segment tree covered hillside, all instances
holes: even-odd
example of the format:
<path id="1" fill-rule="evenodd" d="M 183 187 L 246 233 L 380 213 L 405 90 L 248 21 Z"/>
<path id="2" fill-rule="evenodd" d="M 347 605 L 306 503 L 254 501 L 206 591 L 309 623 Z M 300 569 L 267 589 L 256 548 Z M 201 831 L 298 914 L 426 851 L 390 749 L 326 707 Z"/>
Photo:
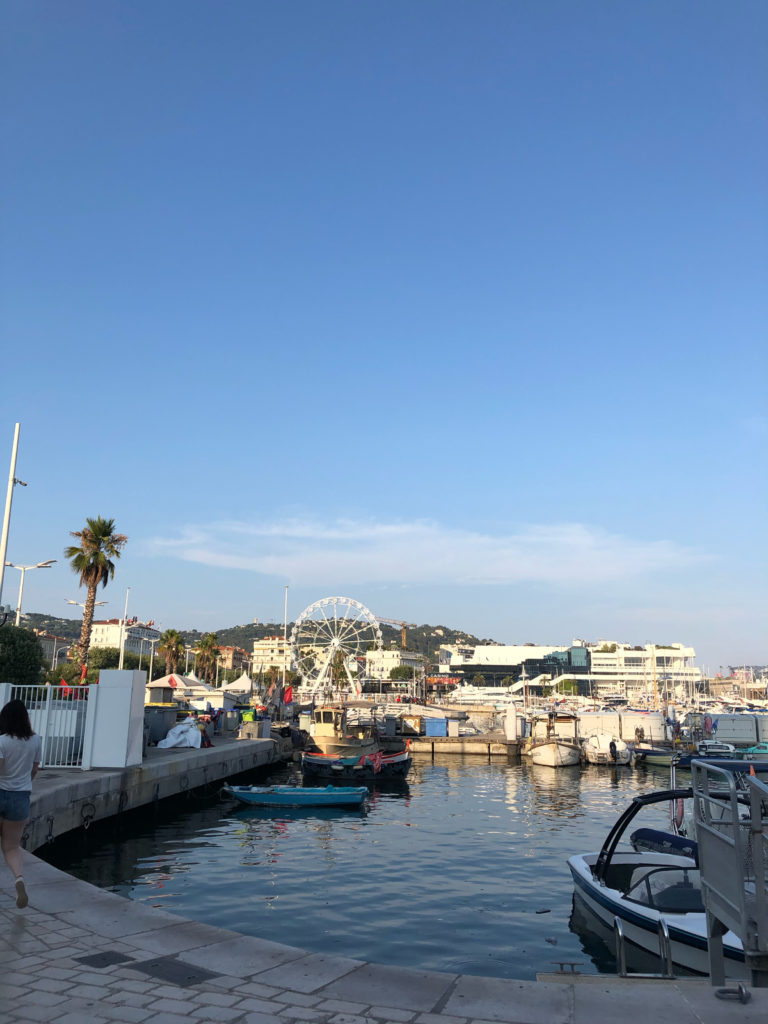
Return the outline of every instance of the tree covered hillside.
<path id="1" fill-rule="evenodd" d="M 444 626 L 435 626 L 424 624 L 407 629 L 407 649 L 423 654 L 429 662 L 436 662 L 439 647 L 444 644 L 465 644 L 473 646 L 494 641 L 480 639 L 471 634 Z M 270 636 L 283 636 L 284 623 L 252 623 L 221 628 L 214 631 L 221 646 L 238 646 L 250 652 L 254 640 Z M 24 613 L 23 624 L 26 628 L 40 630 L 77 641 L 80 635 L 81 620 L 64 618 L 38 613 Z M 401 631 L 398 627 L 381 624 L 382 638 L 385 647 L 400 647 Z M 179 629 L 186 643 L 196 646 L 203 636 L 203 631 Z M 294 623 L 288 623 L 289 638 Z"/>

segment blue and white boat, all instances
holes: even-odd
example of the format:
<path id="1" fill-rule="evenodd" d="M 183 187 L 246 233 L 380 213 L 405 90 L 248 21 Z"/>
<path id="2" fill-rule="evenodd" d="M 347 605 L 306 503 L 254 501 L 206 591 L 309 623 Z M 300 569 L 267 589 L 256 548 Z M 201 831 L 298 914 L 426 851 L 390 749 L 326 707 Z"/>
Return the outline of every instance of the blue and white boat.
<path id="1" fill-rule="evenodd" d="M 636 797 L 611 829 L 600 851 L 572 856 L 568 862 L 576 890 L 596 916 L 612 929 L 616 917 L 620 918 L 625 939 L 648 952 L 658 953 L 659 945 L 658 935 L 659 921 L 663 920 L 668 928 L 673 962 L 697 973 L 709 974 L 706 918 L 702 897 L 696 844 L 656 830 L 652 838 L 644 828 L 633 834 L 634 848 L 616 850 L 628 826 L 643 807 L 656 803 L 668 803 L 672 809 L 693 794 L 691 788 L 665 790 Z M 744 975 L 744 954 L 740 938 L 730 931 L 723 936 L 723 949 L 729 974 Z"/>
<path id="2" fill-rule="evenodd" d="M 369 794 L 367 787 L 342 787 L 330 785 L 325 787 L 304 787 L 284 785 L 266 786 L 232 786 L 225 784 L 222 791 L 251 806 L 284 808 L 345 807 L 360 808 Z"/>

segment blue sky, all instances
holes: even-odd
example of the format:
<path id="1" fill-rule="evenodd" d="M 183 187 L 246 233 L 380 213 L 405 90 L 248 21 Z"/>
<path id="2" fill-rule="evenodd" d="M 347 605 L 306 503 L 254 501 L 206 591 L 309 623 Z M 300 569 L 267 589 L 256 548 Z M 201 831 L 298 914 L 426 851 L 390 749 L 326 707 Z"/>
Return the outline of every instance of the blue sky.
<path id="1" fill-rule="evenodd" d="M 67 614 L 66 598 L 82 599 L 62 550 L 87 516 L 110 516 L 130 539 L 114 580 L 101 595 L 118 616 L 130 585 L 130 612 L 168 627 L 205 629 L 283 617 L 283 586 L 289 584 L 289 617 L 331 593 L 357 598 L 381 616 L 450 625 L 505 642 L 563 643 L 577 637 L 694 644 L 701 667 L 768 661 L 765 626 L 766 476 L 766 87 L 768 8 L 756 2 L 514 0 L 134 2 L 6 0 L 0 13 L 0 194 L 1 459 L 9 458 L 15 421 L 21 422 L 21 446 L 7 558 L 20 564 L 58 557 L 56 567 L 26 574 L 24 610 Z M 15 604 L 19 575 L 7 569 L 2 602 Z"/>

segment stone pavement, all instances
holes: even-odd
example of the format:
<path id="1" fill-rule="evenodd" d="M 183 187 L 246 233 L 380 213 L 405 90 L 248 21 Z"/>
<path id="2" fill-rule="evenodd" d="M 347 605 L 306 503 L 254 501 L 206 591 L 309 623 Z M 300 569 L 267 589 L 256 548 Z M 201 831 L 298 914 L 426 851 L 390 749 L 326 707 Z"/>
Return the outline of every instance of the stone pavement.
<path id="1" fill-rule="evenodd" d="M 203 925 L 90 886 L 27 854 L 24 871 L 31 904 L 24 910 L 16 909 L 10 873 L 0 865 L 0 1020 L 5 1024 L 107 1024 L 114 1021 L 160 1024 L 227 1022 L 234 1024 L 485 1024 L 605 1024 L 648 1021 L 658 1024 L 767 1024 L 768 990 L 753 990 L 749 1004 L 719 1000 L 706 981 L 636 982 L 604 977 L 536 982 L 462 976 L 379 965 L 304 950 Z"/>

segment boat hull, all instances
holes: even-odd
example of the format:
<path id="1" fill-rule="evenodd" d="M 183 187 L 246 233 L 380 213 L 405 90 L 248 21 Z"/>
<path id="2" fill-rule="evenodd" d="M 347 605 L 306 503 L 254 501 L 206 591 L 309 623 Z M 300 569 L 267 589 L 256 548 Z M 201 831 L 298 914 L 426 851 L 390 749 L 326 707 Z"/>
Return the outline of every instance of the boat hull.
<path id="1" fill-rule="evenodd" d="M 250 786 L 225 786 L 224 791 L 233 796 L 241 802 L 250 806 L 288 808 L 317 807 L 360 807 L 369 794 L 366 787 L 338 787 L 330 786 L 322 788 L 287 786 L 262 787 Z"/>
<path id="2" fill-rule="evenodd" d="M 579 765 L 581 758 L 581 748 L 577 745 L 560 741 L 551 740 L 537 743 L 530 748 L 531 763 L 551 767 L 561 767 Z"/>
<path id="3" fill-rule="evenodd" d="M 662 916 L 669 930 L 672 959 L 674 963 L 696 973 L 709 975 L 709 965 L 705 914 L 697 912 L 685 913 L 663 913 L 624 898 L 621 892 L 598 883 L 592 874 L 588 859 L 598 859 L 596 854 L 572 856 L 568 861 L 576 890 L 593 913 L 612 929 L 615 916 L 620 918 L 626 940 L 651 953 L 659 954 L 658 923 Z M 723 949 L 727 964 L 726 969 L 730 976 L 744 974 L 744 956 L 740 941 L 731 931 L 723 937 Z M 688 859 L 671 857 L 670 863 Z"/>
<path id="4" fill-rule="evenodd" d="M 405 780 L 411 767 L 412 758 L 406 751 L 391 754 L 379 753 L 357 757 L 340 757 L 326 756 L 305 752 L 302 756 L 302 777 L 338 781 Z"/>

